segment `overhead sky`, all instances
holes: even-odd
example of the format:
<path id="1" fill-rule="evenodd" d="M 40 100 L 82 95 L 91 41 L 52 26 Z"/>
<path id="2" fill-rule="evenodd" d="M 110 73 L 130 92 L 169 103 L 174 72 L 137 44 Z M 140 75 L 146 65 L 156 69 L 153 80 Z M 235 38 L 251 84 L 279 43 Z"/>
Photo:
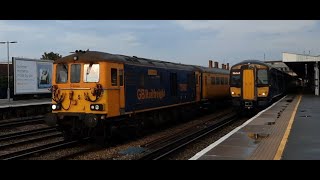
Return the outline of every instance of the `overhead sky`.
<path id="1" fill-rule="evenodd" d="M 44 52 L 54 52 L 65 56 L 76 50 L 88 50 L 101 51 L 116 54 L 121 54 L 168 61 L 187 64 L 192 64 L 208 66 L 208 60 L 214 60 L 223 63 L 229 62 L 231 65 L 245 59 L 253 59 L 264 60 L 264 55 L 266 60 L 278 60 L 282 59 L 282 52 L 303 53 L 314 55 L 320 55 L 320 21 L 310 20 L 263 20 L 259 21 L 255 20 L 177 20 L 89 20 L 85 21 L 81 20 L 2 20 L 0 23 L 0 41 L 18 41 L 18 44 L 10 44 L 10 56 L 40 59 Z M 0 61 L 7 61 L 7 48 L 4 44 L 0 44 Z"/>

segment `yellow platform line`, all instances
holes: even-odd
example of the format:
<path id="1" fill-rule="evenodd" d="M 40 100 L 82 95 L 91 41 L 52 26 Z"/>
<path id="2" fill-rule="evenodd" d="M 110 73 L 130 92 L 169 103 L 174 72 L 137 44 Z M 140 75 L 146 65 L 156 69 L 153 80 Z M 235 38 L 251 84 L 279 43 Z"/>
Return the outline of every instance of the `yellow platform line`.
<path id="1" fill-rule="evenodd" d="M 299 99 L 297 104 L 296 105 L 292 114 L 288 125 L 284 135 L 281 141 L 280 145 L 274 158 L 274 160 L 280 160 L 282 156 L 284 149 L 290 133 L 294 119 L 299 105 L 302 97 L 303 96 L 299 95 Z"/>

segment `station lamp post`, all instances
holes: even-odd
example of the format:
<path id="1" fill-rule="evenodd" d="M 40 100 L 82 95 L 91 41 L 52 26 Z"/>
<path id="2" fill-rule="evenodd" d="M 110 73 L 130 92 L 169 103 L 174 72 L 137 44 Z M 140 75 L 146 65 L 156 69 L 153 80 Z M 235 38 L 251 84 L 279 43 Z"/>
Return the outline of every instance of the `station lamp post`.
<path id="1" fill-rule="evenodd" d="M 8 72 L 7 74 L 8 76 L 8 81 L 7 96 L 9 102 L 10 100 L 10 76 L 9 72 L 10 74 L 9 65 L 10 67 L 9 60 L 10 60 L 9 53 L 9 44 L 12 43 L 17 43 L 17 41 L 13 41 L 9 42 L 11 41 L 8 41 L 4 42 L 0 42 L 0 44 L 7 44 L 7 49 L 8 63 L 8 70 L 7 68 Z"/>

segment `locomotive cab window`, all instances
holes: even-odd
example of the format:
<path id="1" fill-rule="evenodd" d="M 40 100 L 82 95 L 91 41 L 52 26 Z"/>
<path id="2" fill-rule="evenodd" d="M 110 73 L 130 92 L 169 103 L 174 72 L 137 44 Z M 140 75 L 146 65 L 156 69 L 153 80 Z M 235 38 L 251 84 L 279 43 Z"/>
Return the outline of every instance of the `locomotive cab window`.
<path id="1" fill-rule="evenodd" d="M 90 63 L 92 64 L 84 64 L 84 77 L 83 81 L 86 82 L 99 82 L 99 64 L 94 64 Z"/>
<path id="2" fill-rule="evenodd" d="M 68 80 L 68 65 L 66 64 L 57 64 L 56 77 L 56 83 L 66 83 Z"/>
<path id="3" fill-rule="evenodd" d="M 71 83 L 79 83 L 80 81 L 81 65 L 79 64 L 72 64 L 71 67 Z"/>
<path id="4" fill-rule="evenodd" d="M 268 85 L 268 71 L 265 69 L 259 69 L 257 72 L 257 81 L 258 85 Z"/>

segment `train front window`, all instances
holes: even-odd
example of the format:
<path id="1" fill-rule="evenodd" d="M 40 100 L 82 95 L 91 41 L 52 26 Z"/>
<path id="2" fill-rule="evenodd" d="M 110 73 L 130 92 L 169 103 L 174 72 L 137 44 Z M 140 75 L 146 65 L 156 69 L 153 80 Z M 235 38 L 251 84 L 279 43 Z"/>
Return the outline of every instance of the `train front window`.
<path id="1" fill-rule="evenodd" d="M 71 83 L 79 83 L 80 81 L 81 65 L 79 64 L 72 64 L 71 67 Z"/>
<path id="2" fill-rule="evenodd" d="M 240 71 L 233 71 L 231 75 L 230 81 L 230 85 L 233 86 L 240 86 L 241 84 L 241 78 L 240 73 L 241 75 Z"/>
<path id="3" fill-rule="evenodd" d="M 268 85 L 268 71 L 265 69 L 259 69 L 257 72 L 257 83 L 260 85 Z"/>
<path id="4" fill-rule="evenodd" d="M 66 64 L 57 64 L 56 71 L 56 83 L 67 83 L 68 79 L 68 65 Z"/>
<path id="5" fill-rule="evenodd" d="M 90 63 L 92 64 L 85 64 L 84 67 L 84 76 L 83 81 L 86 82 L 99 82 L 99 64 L 94 64 Z"/>

